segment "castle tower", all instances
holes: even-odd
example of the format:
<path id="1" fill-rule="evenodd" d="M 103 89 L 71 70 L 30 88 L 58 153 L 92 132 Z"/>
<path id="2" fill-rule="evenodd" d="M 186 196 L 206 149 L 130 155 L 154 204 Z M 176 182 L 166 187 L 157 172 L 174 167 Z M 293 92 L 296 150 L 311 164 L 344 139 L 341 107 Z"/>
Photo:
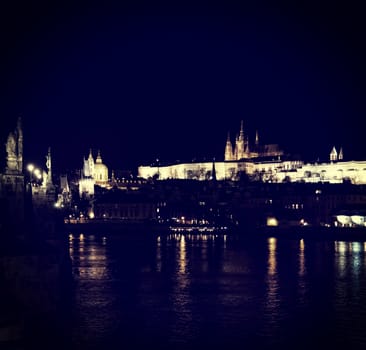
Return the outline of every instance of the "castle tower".
<path id="1" fill-rule="evenodd" d="M 226 140 L 225 154 L 224 159 L 225 161 L 229 161 L 234 160 L 234 156 L 232 144 L 230 139 L 230 135 L 228 132 L 227 142 Z"/>
<path id="2" fill-rule="evenodd" d="M 343 160 L 344 156 L 343 155 L 343 150 L 341 146 L 338 156 L 338 160 Z"/>
<path id="3" fill-rule="evenodd" d="M 338 157 L 338 154 L 336 150 L 335 146 L 334 146 L 331 151 L 330 154 L 330 161 L 337 161 Z"/>
<path id="4" fill-rule="evenodd" d="M 239 160 L 245 157 L 245 145 L 244 132 L 243 121 L 241 121 L 241 126 L 239 135 L 236 141 L 236 160 Z"/>

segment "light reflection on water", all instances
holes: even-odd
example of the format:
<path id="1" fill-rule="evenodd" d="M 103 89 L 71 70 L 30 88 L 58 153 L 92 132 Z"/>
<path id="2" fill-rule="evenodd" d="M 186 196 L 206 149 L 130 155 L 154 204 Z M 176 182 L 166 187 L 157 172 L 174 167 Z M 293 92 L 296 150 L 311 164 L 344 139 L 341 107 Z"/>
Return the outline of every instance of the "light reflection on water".
<path id="1" fill-rule="evenodd" d="M 175 347 L 189 349 L 202 346 L 214 348 L 242 348 L 244 343 L 250 348 L 304 348 L 346 344 L 355 348 L 366 346 L 366 335 L 361 325 L 366 322 L 366 246 L 365 242 L 321 241 L 302 239 L 263 238 L 255 240 L 240 239 L 234 236 L 209 234 L 180 234 L 163 235 L 142 239 L 84 235 L 69 235 L 69 246 L 76 284 L 72 338 L 74 349 L 95 349 L 108 345 L 108 349 L 121 348 L 131 344 L 135 346 L 168 348 Z"/>

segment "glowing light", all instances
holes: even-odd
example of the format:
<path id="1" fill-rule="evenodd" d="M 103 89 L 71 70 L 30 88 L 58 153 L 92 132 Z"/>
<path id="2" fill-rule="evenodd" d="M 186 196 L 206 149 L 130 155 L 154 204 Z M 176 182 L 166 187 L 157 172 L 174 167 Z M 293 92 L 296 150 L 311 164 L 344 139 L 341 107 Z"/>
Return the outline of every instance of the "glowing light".
<path id="1" fill-rule="evenodd" d="M 32 164 L 28 164 L 27 169 L 29 172 L 33 172 L 34 169 L 34 165 Z"/>
<path id="2" fill-rule="evenodd" d="M 274 217 L 267 217 L 267 226 L 278 226 L 278 220 Z"/>
<path id="3" fill-rule="evenodd" d="M 352 251 L 356 253 L 362 252 L 361 251 L 361 243 L 359 242 L 352 242 Z"/>
<path id="4" fill-rule="evenodd" d="M 336 246 L 336 251 L 343 254 L 346 252 L 347 248 L 346 243 L 343 241 L 338 241 L 340 242 L 335 242 Z"/>
<path id="5" fill-rule="evenodd" d="M 41 177 L 41 173 L 40 169 L 36 168 L 35 170 L 34 168 L 34 173 L 37 177 L 38 179 L 40 175 Z"/>
<path id="6" fill-rule="evenodd" d="M 351 220 L 354 224 L 359 225 L 363 225 L 365 221 L 365 217 L 360 215 L 352 215 L 351 218 Z"/>
<path id="7" fill-rule="evenodd" d="M 344 225 L 349 224 L 350 222 L 350 217 L 346 215 L 337 215 L 337 217 L 336 217 L 338 221 L 339 222 Z"/>

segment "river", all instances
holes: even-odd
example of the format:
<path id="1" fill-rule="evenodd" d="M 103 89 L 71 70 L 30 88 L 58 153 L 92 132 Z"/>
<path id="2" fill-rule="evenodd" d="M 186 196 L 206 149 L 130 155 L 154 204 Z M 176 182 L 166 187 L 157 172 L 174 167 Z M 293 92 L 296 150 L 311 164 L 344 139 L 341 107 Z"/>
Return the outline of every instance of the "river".
<path id="1" fill-rule="evenodd" d="M 69 234 L 69 247 L 75 284 L 74 286 L 70 327 L 70 349 L 275 349 L 308 349 L 329 348 L 366 349 L 366 340 L 366 242 L 358 241 L 353 242 L 309 239 L 267 237 L 244 239 L 240 235 L 204 234 L 125 235 L 119 236 L 85 234 Z"/>

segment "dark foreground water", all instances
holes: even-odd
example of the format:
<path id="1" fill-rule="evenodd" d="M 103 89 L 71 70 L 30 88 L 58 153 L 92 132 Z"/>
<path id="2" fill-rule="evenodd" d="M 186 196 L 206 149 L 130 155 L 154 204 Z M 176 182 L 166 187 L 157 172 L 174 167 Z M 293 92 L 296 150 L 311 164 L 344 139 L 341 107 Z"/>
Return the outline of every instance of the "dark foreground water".
<path id="1" fill-rule="evenodd" d="M 97 235 L 70 235 L 69 246 L 72 260 L 75 285 L 70 332 L 70 349 L 275 349 L 322 349 L 335 347 L 339 349 L 366 349 L 366 242 L 323 241 L 277 238 L 241 239 L 228 235 L 165 235 L 146 238 L 120 238 Z"/>

